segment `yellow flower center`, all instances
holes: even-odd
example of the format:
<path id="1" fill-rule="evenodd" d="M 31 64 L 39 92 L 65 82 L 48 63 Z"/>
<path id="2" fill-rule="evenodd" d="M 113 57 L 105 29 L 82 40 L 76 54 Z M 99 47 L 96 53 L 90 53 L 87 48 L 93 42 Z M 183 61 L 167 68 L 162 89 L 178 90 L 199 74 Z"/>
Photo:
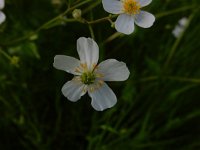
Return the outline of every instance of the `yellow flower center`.
<path id="1" fill-rule="evenodd" d="M 139 14 L 141 6 L 140 5 L 138 1 L 134 0 L 123 0 L 123 2 L 124 12 L 131 15 L 133 14 L 136 15 L 134 14 Z"/>
<path id="2" fill-rule="evenodd" d="M 82 74 L 79 76 L 77 76 L 72 80 L 76 81 L 81 82 L 86 85 L 93 85 L 89 87 L 90 92 L 92 92 L 98 89 L 103 85 L 103 81 L 100 78 L 102 78 L 104 75 L 100 73 L 96 73 L 98 72 L 94 71 L 98 69 L 98 66 L 96 64 L 92 64 L 92 68 L 90 70 L 88 67 L 86 63 L 82 63 L 77 67 L 75 68 L 75 72 Z M 101 80 L 96 81 L 97 78 L 98 78 Z M 86 91 L 86 89 L 82 89 L 85 91 Z"/>
<path id="3" fill-rule="evenodd" d="M 94 73 L 92 72 L 86 72 L 81 75 L 81 79 L 82 83 L 86 84 L 87 85 L 93 84 L 95 80 L 95 78 L 96 78 Z"/>
<path id="4" fill-rule="evenodd" d="M 86 63 L 82 63 L 77 67 L 75 68 L 75 72 L 79 73 L 81 74 L 80 79 L 80 80 L 83 84 L 88 85 L 93 84 L 96 78 L 96 76 L 94 72 L 94 71 L 96 68 L 97 67 L 96 64 L 93 64 L 93 66 L 90 70 L 88 67 Z"/>

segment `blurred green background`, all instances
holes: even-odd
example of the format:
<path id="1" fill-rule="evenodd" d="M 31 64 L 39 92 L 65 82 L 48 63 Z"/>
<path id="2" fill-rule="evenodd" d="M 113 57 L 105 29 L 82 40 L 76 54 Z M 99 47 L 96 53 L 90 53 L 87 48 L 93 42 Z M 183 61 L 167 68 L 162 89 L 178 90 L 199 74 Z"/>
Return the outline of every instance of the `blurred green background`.
<path id="1" fill-rule="evenodd" d="M 83 18 L 90 21 L 106 17 L 110 15 L 104 11 L 100 0 L 34 0 L 30 1 L 24 0 L 6 0 L 6 4 L 3 10 L 7 17 L 6 21 L 0 27 L 0 150 L 37 150 L 60 150 L 64 149 L 71 150 L 192 150 L 200 150 L 200 24 L 199 0 L 155 0 L 144 9 L 156 15 L 156 23 L 150 29 L 144 29 L 137 27 L 133 34 L 127 36 L 117 33 L 108 20 L 89 25 L 83 23 L 72 18 L 72 12 L 76 7 L 82 10 Z M 126 62 L 132 74 L 126 82 L 113 82 L 108 84 L 118 96 L 118 103 L 112 108 L 102 112 L 95 111 L 90 105 L 91 100 L 87 94 L 76 103 L 69 102 L 62 94 L 61 89 L 64 83 L 74 77 L 65 72 L 54 69 L 52 65 L 54 56 L 60 54 L 78 57 L 76 49 L 76 40 L 80 37 L 91 37 L 92 32 L 100 48 L 100 61 L 109 58 L 113 58 Z M 189 17 L 189 23 L 180 37 L 176 38 L 172 35 L 172 31 L 182 17 Z"/>

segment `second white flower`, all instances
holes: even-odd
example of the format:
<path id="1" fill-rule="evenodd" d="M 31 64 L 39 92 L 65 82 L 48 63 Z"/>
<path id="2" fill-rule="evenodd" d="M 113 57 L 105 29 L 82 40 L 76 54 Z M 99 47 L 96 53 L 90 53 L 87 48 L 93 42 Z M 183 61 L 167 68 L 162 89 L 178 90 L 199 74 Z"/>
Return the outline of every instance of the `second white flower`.
<path id="1" fill-rule="evenodd" d="M 150 4 L 153 1 L 151 0 L 102 0 L 103 6 L 106 11 L 112 14 L 119 14 L 119 15 L 115 23 L 115 27 L 117 31 L 125 34 L 129 34 L 133 33 L 134 29 L 134 24 L 144 28 L 148 28 L 152 26 L 155 20 L 155 18 L 152 14 L 145 11 L 142 11 L 141 8 L 146 6 Z"/>

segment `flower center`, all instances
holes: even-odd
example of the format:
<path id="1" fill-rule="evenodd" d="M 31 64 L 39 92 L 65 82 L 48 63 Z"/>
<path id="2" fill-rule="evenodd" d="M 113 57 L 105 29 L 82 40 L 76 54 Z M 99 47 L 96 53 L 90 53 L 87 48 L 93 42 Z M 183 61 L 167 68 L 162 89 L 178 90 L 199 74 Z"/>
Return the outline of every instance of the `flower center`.
<path id="1" fill-rule="evenodd" d="M 92 72 L 85 72 L 81 75 L 81 79 L 82 83 L 86 84 L 87 85 L 93 84 L 95 80 L 96 77 L 94 73 Z"/>
<path id="2" fill-rule="evenodd" d="M 134 0 L 123 0 L 124 12 L 131 15 L 133 14 L 136 15 L 134 14 L 139 14 L 141 6 L 140 5 L 138 1 Z"/>

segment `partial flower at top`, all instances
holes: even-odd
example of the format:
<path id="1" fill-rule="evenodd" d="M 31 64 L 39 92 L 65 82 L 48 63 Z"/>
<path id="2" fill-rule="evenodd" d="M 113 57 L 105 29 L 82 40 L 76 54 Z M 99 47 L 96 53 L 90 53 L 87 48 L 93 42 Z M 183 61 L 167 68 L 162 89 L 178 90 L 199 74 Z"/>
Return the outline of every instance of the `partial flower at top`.
<path id="1" fill-rule="evenodd" d="M 144 28 L 148 28 L 152 26 L 155 20 L 155 18 L 152 14 L 145 11 L 142 11 L 141 8 L 146 6 L 150 4 L 153 1 L 151 0 L 102 0 L 103 6 L 106 11 L 113 14 L 119 14 L 119 15 L 115 23 L 115 27 L 117 31 L 128 35 L 129 34 L 133 33 L 134 29 L 134 23 L 139 26 Z"/>
<path id="2" fill-rule="evenodd" d="M 186 27 L 188 22 L 188 18 L 184 17 L 185 18 L 180 19 L 178 23 L 175 27 L 173 31 L 172 30 L 172 34 L 177 38 L 180 37 L 180 36 L 184 31 Z"/>
<path id="3" fill-rule="evenodd" d="M 97 65 L 99 57 L 99 50 L 98 46 L 94 40 L 90 38 L 81 37 L 77 41 L 77 49 L 80 59 L 80 60 L 69 56 L 59 55 L 55 55 L 53 66 L 57 69 L 65 71 L 74 75 L 74 78 L 63 85 L 62 90 L 61 90 L 64 96 L 68 98 L 70 101 L 75 102 L 79 100 L 84 94 L 88 93 L 92 100 L 91 104 L 94 109 L 98 111 L 102 111 L 105 109 L 112 107 L 116 104 L 117 100 L 116 96 L 106 83 L 103 81 L 123 81 L 128 78 L 130 73 L 125 63 L 124 62 L 120 62 L 114 59 L 108 59 L 104 61 Z"/>
<path id="4" fill-rule="evenodd" d="M 1 10 L 3 9 L 5 5 L 5 1 L 4 0 L 0 0 L 0 24 L 1 24 L 5 21 L 6 17 L 5 15 Z"/>

